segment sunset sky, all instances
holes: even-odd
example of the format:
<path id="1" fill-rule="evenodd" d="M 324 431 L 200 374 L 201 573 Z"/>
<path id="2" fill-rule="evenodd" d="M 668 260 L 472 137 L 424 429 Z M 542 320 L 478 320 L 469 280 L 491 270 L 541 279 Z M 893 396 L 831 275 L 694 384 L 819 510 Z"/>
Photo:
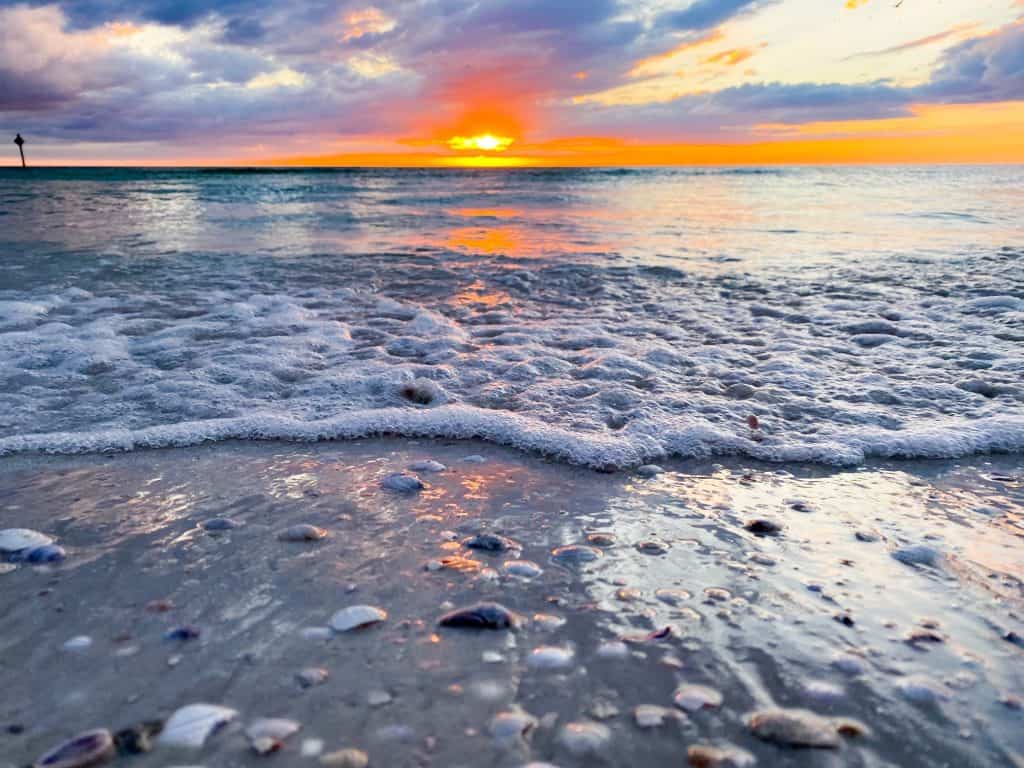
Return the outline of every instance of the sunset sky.
<path id="1" fill-rule="evenodd" d="M 822 162 L 1024 162 L 1024 0 L 886 0 L 480 0 L 294 0 L 71 0 L 61 3 L 0 3 L 0 128 L 9 135 L 0 163 L 16 163 L 15 131 L 26 137 L 26 152 L 33 163 L 444 165 L 528 165 Z"/>

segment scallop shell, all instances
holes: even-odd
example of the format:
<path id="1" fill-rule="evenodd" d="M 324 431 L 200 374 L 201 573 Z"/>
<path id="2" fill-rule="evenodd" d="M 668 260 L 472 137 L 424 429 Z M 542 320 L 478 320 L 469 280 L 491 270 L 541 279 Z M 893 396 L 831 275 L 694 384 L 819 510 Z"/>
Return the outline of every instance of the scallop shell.
<path id="1" fill-rule="evenodd" d="M 159 738 L 159 743 L 166 746 L 198 749 L 202 747 L 209 736 L 221 727 L 237 717 L 237 711 L 226 707 L 201 703 L 196 703 L 178 709 L 167 721 Z"/>
<path id="2" fill-rule="evenodd" d="M 341 610 L 334 614 L 330 623 L 332 628 L 338 632 L 345 632 L 355 629 L 365 627 L 385 621 L 388 616 L 387 612 L 377 607 L 366 605 L 354 605 Z"/>

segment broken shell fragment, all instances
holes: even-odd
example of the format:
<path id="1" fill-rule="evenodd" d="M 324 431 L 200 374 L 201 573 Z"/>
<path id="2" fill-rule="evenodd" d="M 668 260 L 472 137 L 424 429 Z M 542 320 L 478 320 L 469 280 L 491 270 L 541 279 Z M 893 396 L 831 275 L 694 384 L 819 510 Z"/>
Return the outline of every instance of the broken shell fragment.
<path id="1" fill-rule="evenodd" d="M 97 765 L 110 759 L 116 753 L 111 733 L 103 728 L 83 733 L 47 752 L 34 763 L 32 768 L 84 768 Z"/>
<path id="2" fill-rule="evenodd" d="M 385 621 L 388 616 L 387 612 L 375 606 L 363 605 L 358 605 L 345 608 L 335 613 L 330 622 L 332 628 L 337 632 L 344 632 L 373 625 Z"/>
<path id="3" fill-rule="evenodd" d="M 296 721 L 280 718 L 261 718 L 252 722 L 246 729 L 245 733 L 254 751 L 258 754 L 264 755 L 279 751 L 283 746 L 285 740 L 296 733 L 301 729 L 301 725 Z"/>
<path id="4" fill-rule="evenodd" d="M 439 620 L 439 624 L 444 627 L 495 630 L 509 629 L 516 626 L 519 618 L 511 611 L 498 603 L 484 602 L 464 608 L 454 610 L 442 616 Z"/>
<path id="5" fill-rule="evenodd" d="M 166 746 L 199 749 L 212 734 L 237 716 L 237 711 L 226 707 L 201 703 L 196 703 L 181 708 L 174 712 L 164 725 L 164 729 L 158 739 L 158 743 Z"/>

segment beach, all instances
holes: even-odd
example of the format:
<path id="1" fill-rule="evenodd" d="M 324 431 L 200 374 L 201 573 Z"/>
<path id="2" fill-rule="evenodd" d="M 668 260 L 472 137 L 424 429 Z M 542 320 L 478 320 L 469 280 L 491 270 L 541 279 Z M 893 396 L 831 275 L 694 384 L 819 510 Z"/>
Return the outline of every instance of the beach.
<path id="1" fill-rule="evenodd" d="M 377 440 L 340 444 L 298 445 L 237 443 L 106 456 L 8 458 L 0 468 L 4 525 L 36 528 L 56 536 L 68 554 L 61 565 L 22 565 L 3 575 L 3 765 L 22 766 L 65 738 L 92 728 L 127 729 L 200 701 L 230 707 L 239 715 L 197 750 L 162 747 L 131 758 L 133 765 L 261 765 L 243 730 L 257 718 L 289 718 L 302 725 L 272 762 L 299 767 L 345 747 L 365 751 L 372 765 L 522 765 L 532 760 L 561 765 L 680 765 L 692 745 L 741 750 L 766 765 L 1013 765 L 1021 760 L 1021 549 L 1024 479 L 1016 459 L 874 465 L 847 471 L 741 463 L 667 462 L 662 472 L 599 474 L 481 443 Z M 751 713 L 776 707 L 805 708 L 825 717 L 857 720 L 866 730 L 831 749 L 801 750 L 760 740 L 748 726 Z M 522 618 L 518 629 L 494 631 L 438 627 L 442 613 L 482 601 L 496 601 Z M 347 633 L 328 630 L 333 614 L 351 605 L 374 605 L 387 612 L 386 621 Z M 383 478 L 428 459 L 444 469 L 418 473 L 427 487 L 413 494 L 383 489 Z M 606 727 L 605 741 L 579 752 L 567 744 L 565 727 L 581 721 Z M 715 705 L 681 708 L 673 699 L 686 685 L 705 686 L 721 696 Z M 517 544 L 517 552 L 469 549 L 465 542 L 478 533 L 501 534 Z M 300 523 L 326 530 L 319 541 L 282 541 L 280 533 Z M 494 725 L 500 713 L 525 713 L 534 719 L 511 737 Z M 595 546 L 595 560 L 562 559 L 559 546 Z M 928 547 L 937 557 L 928 564 L 896 559 L 912 547 Z M 762 536 L 747 530 L 752 520 L 773 520 L 781 530 Z M 654 707 L 659 725 L 637 726 L 637 707 Z M 325 680 L 305 688 L 298 677 L 311 668 L 325 671 Z M 203 523 L 225 517 L 236 524 L 228 530 L 204 530 Z M 175 640 L 168 632 L 192 626 L 198 636 Z M 537 573 L 508 566 L 523 559 L 537 565 Z"/>
<path id="2" fill-rule="evenodd" d="M 393 170 L 30 169 L 23 177 L 1 170 L 0 419 L 0 768 L 27 766 L 81 733 L 116 766 L 510 766 L 1024 766 L 1024 462 L 1024 290 L 1019 167 L 833 167 L 465 171 Z"/>

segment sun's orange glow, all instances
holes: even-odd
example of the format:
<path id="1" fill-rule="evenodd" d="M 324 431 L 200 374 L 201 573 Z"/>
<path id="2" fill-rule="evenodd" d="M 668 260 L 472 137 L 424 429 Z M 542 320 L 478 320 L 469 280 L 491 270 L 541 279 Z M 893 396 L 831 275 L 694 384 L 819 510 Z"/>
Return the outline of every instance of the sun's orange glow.
<path id="1" fill-rule="evenodd" d="M 509 148 L 515 142 L 513 138 L 487 133 L 468 137 L 460 136 L 454 136 L 447 142 L 449 147 L 455 150 L 476 150 L 492 152 L 501 152 Z"/>

